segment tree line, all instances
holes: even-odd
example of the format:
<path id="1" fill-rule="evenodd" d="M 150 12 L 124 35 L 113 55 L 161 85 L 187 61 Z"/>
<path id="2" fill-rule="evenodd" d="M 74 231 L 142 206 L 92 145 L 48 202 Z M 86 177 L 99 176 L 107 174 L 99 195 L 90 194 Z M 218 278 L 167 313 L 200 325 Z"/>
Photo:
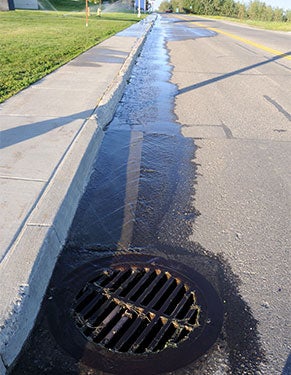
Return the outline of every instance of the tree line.
<path id="1" fill-rule="evenodd" d="M 201 15 L 208 15 L 232 17 L 242 19 L 247 19 L 259 21 L 274 21 L 281 22 L 279 21 L 291 22 L 291 9 L 286 11 L 278 7 L 274 8 L 265 4 L 264 2 L 258 0 L 254 0 L 247 4 L 233 0 L 171 0 L 167 1 L 163 1 L 158 9 L 162 12 L 172 12 L 170 11 L 178 12 L 191 13 Z"/>

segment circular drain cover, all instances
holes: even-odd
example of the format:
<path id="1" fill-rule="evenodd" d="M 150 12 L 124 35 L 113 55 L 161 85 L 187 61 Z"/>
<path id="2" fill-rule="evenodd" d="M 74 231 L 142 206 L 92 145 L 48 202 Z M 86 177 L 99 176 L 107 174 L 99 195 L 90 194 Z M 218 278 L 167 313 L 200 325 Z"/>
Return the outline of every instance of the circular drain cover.
<path id="1" fill-rule="evenodd" d="M 125 255 L 111 258 L 99 258 L 74 271 L 64 282 L 62 290 L 57 291 L 50 302 L 52 311 L 50 322 L 57 341 L 76 358 L 91 367 L 115 374 L 156 374 L 177 369 L 193 361 L 203 354 L 215 341 L 221 329 L 223 317 L 222 305 L 213 287 L 200 274 L 180 263 L 147 255 Z"/>

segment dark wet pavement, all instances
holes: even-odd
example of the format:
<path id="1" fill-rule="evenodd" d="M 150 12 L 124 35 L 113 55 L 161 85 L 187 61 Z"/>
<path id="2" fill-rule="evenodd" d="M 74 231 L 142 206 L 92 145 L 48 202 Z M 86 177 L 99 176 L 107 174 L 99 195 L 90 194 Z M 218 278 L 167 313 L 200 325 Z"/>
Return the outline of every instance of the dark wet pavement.
<path id="1" fill-rule="evenodd" d="M 263 355 L 257 335 L 257 323 L 253 318 L 250 310 L 238 294 L 238 280 L 232 272 L 226 260 L 213 255 L 210 249 L 204 249 L 197 243 L 188 241 L 194 219 L 199 214 L 195 208 L 195 145 L 192 139 L 183 137 L 174 114 L 174 99 L 177 89 L 170 81 L 171 72 L 166 45 L 167 40 L 179 40 L 196 37 L 213 37 L 213 33 L 197 29 L 189 29 L 179 21 L 162 19 L 158 21 L 149 35 L 113 121 L 108 127 L 87 188 L 77 210 L 65 247 L 57 265 L 35 328 L 12 374 L 105 374 L 101 371 L 88 368 L 80 358 L 74 359 L 64 350 L 58 340 L 58 336 L 51 327 L 53 323 L 48 318 L 55 291 L 62 287 L 64 278 L 86 263 L 96 261 L 101 256 L 109 256 L 114 260 L 115 255 L 127 253 L 151 254 L 186 264 L 207 278 L 215 288 L 224 304 L 225 316 L 224 327 L 215 345 L 194 363 L 171 374 L 256 374 Z M 59 306 L 61 319 L 63 306 Z"/>

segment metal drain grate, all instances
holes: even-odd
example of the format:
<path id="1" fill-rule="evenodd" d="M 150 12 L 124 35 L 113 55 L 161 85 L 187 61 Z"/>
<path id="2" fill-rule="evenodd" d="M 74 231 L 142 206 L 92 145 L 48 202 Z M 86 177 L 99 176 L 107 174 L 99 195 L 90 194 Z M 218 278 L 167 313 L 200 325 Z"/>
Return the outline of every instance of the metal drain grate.
<path id="1" fill-rule="evenodd" d="M 53 284 L 51 297 L 48 301 L 50 328 L 57 342 L 79 363 L 112 374 L 144 375 L 171 372 L 192 362 L 205 353 L 215 341 L 220 331 L 223 320 L 223 307 L 217 294 L 212 286 L 203 276 L 184 264 L 155 256 L 139 254 L 129 254 L 95 259 L 74 270 L 63 279 Z"/>
<path id="2" fill-rule="evenodd" d="M 192 331 L 199 326 L 199 315 L 200 309 L 196 302 L 195 292 L 191 290 L 189 286 L 178 278 L 173 276 L 170 272 L 157 268 L 143 267 L 118 267 L 113 269 L 102 270 L 93 280 L 89 281 L 76 298 L 73 314 L 78 328 L 87 339 L 108 349 L 123 353 L 128 352 L 138 354 L 160 351 L 170 346 L 176 347 L 179 342 L 187 339 Z"/>

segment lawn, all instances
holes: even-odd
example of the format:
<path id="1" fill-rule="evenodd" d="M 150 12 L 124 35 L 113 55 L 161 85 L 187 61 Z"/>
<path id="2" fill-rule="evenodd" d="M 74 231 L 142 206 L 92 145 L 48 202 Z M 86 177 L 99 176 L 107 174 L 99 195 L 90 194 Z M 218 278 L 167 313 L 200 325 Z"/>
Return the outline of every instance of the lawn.
<path id="1" fill-rule="evenodd" d="M 232 21 L 245 23 L 245 24 L 256 27 L 269 30 L 279 31 L 290 32 L 291 30 L 291 22 L 278 22 L 274 21 L 270 22 L 266 21 L 243 20 L 244 21 L 232 19 Z"/>
<path id="2" fill-rule="evenodd" d="M 291 22 L 281 22 L 271 21 L 273 22 L 267 21 L 258 21 L 246 19 L 241 19 L 229 17 L 217 16 L 200 16 L 203 17 L 217 19 L 234 22 L 241 23 L 260 28 L 270 30 L 279 31 L 290 32 L 291 30 Z"/>
<path id="3" fill-rule="evenodd" d="M 18 11 L 0 12 L 0 91 L 0 103 L 70 60 L 86 50 L 138 21 L 137 15 L 126 13 L 104 13 L 101 18 L 92 14 L 89 19 L 89 26 L 85 27 L 85 12 L 72 12 L 68 13 L 40 11 Z"/>

